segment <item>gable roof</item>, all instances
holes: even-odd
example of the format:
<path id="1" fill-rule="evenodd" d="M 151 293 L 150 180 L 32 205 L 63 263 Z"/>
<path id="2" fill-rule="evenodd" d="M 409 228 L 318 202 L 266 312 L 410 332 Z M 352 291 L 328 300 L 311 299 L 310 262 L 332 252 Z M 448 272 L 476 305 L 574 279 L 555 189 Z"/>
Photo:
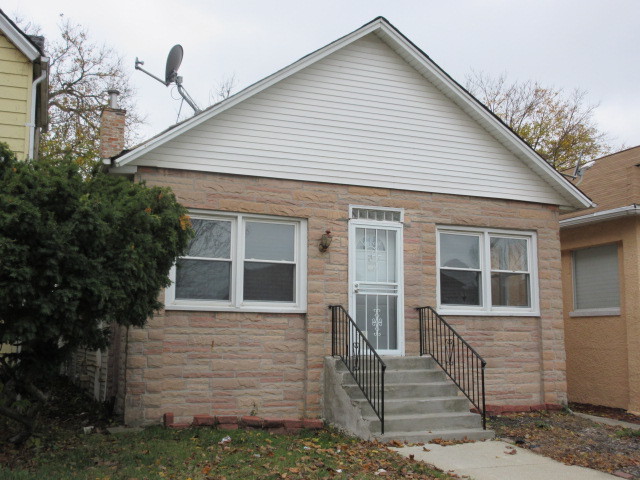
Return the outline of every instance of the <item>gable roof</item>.
<path id="1" fill-rule="evenodd" d="M 423 77 L 460 108 L 509 151 L 518 158 L 550 186 L 562 200 L 555 203 L 567 209 L 585 208 L 592 205 L 591 201 L 545 161 L 506 125 L 445 72 L 422 51 L 381 16 L 351 33 L 310 54 L 202 112 L 168 129 L 115 159 L 114 171 L 129 164 L 135 165 L 135 160 L 228 110 L 232 107 L 253 97 L 270 87 L 289 78 L 304 69 L 316 64 L 330 55 L 350 45 L 368 35 L 373 34 L 390 48 Z"/>
<path id="2" fill-rule="evenodd" d="M 40 46 L 33 41 L 31 37 L 24 32 L 0 9 L 0 31 L 32 62 L 43 55 Z"/>

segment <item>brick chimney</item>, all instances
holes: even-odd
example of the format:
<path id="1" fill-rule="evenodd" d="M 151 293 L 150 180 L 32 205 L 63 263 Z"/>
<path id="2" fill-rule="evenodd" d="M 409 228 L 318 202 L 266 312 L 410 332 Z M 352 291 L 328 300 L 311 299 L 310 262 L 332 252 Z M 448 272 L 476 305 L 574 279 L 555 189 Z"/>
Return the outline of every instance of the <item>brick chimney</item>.
<path id="1" fill-rule="evenodd" d="M 116 90 L 109 90 L 109 104 L 103 110 L 101 115 L 100 134 L 100 156 L 103 161 L 121 153 L 124 148 L 125 126 L 126 110 L 118 108 L 118 96 L 120 92 Z"/>

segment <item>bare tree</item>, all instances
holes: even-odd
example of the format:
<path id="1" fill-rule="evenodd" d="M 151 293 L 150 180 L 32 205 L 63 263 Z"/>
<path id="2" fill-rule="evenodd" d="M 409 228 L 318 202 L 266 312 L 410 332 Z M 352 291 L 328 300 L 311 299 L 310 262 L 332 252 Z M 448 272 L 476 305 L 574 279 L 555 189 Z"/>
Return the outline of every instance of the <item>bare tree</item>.
<path id="1" fill-rule="evenodd" d="M 234 89 L 236 87 L 237 81 L 235 74 L 232 74 L 231 76 L 223 78 L 222 80 L 215 85 L 214 90 L 210 92 L 210 103 L 213 104 L 217 103 L 231 96 Z"/>
<path id="2" fill-rule="evenodd" d="M 46 52 L 50 59 L 49 92 L 49 130 L 43 135 L 40 150 L 41 157 L 53 159 L 72 156 L 84 169 L 90 169 L 99 159 L 99 132 L 100 116 L 102 109 L 107 102 L 107 90 L 116 88 L 120 93 L 120 106 L 127 110 L 127 145 L 137 139 L 136 128 L 144 122 L 136 110 L 134 99 L 135 94 L 123 65 L 122 57 L 111 47 L 95 43 L 90 37 L 86 29 L 61 15 L 59 26 L 60 38 L 48 39 L 45 45 Z M 17 21 L 25 31 L 38 31 L 39 27 L 18 18 Z"/>
<path id="3" fill-rule="evenodd" d="M 538 81 L 508 82 L 505 74 L 495 78 L 481 72 L 472 72 L 466 79 L 466 88 L 522 138 L 539 154 L 557 169 L 566 169 L 584 161 L 598 157 L 610 151 L 606 134 L 599 129 L 594 119 L 594 115 L 597 105 L 587 104 L 587 92 L 577 89 L 568 94 L 563 89 L 544 87 Z"/>

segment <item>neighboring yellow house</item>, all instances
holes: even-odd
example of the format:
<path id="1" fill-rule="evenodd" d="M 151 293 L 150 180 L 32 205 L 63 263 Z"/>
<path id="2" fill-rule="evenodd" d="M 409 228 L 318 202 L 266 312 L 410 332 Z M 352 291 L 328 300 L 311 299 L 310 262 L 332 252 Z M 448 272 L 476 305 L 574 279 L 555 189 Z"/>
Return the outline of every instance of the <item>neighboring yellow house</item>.
<path id="1" fill-rule="evenodd" d="M 595 209 L 562 215 L 560 222 L 561 229 L 562 267 L 568 394 L 569 401 L 620 408 L 633 412 L 640 412 L 640 157 L 640 145 L 596 160 L 576 185 L 597 204 Z"/>
<path id="2" fill-rule="evenodd" d="M 40 132 L 47 128 L 48 58 L 43 53 L 43 38 L 27 35 L 0 9 L 0 141 L 5 141 L 20 159 L 33 158 L 37 157 Z"/>

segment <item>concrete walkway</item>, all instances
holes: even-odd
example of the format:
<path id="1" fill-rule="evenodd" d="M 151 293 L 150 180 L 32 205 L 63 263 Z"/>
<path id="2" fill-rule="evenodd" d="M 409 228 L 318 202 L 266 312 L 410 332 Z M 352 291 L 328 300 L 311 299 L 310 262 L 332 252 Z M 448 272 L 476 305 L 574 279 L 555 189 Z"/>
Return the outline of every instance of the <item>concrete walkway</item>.
<path id="1" fill-rule="evenodd" d="M 636 424 L 604 417 L 596 416 L 582 413 L 578 412 L 572 412 L 577 416 L 602 424 L 635 430 L 640 430 L 640 424 Z"/>
<path id="2" fill-rule="evenodd" d="M 429 452 L 424 451 L 422 446 L 416 446 L 392 448 L 407 458 L 413 454 L 415 460 L 420 460 L 433 465 L 447 472 L 470 477 L 476 480 L 611 480 L 615 479 L 620 480 L 618 477 L 587 468 L 574 466 L 568 466 L 546 457 L 501 441 L 484 441 L 443 447 L 436 444 L 428 444 L 424 446 Z M 517 452 L 513 455 L 506 452 Z"/>

